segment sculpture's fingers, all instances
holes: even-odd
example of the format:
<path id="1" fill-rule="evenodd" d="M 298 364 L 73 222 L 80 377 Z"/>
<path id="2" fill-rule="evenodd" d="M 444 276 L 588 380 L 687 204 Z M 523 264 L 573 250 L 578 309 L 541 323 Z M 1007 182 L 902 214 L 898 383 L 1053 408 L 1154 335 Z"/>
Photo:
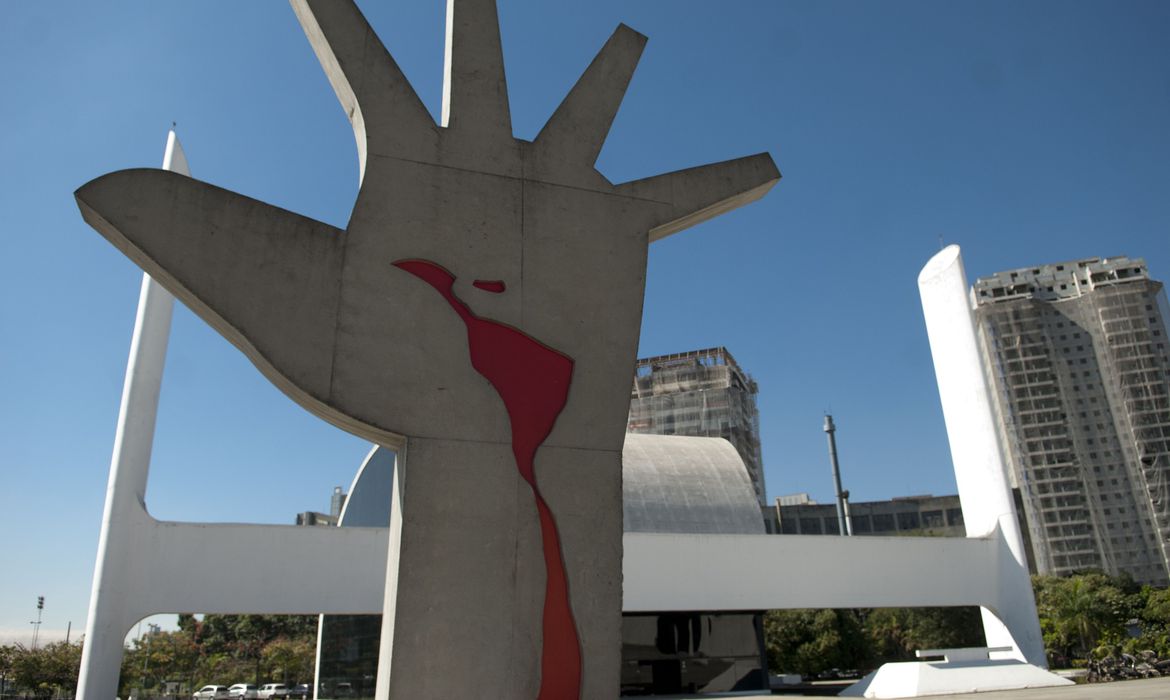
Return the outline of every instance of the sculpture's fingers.
<path id="1" fill-rule="evenodd" d="M 477 140 L 502 142 L 510 145 L 513 137 L 496 5 L 496 0 L 447 0 L 445 63 L 443 92 L 442 125 L 461 135 L 465 134 Z"/>
<path id="2" fill-rule="evenodd" d="M 354 128 L 361 174 L 364 179 L 367 154 L 403 157 L 427 161 L 437 138 L 436 124 L 394 60 L 352 0 L 289 0 L 309 41 Z"/>
<path id="3" fill-rule="evenodd" d="M 646 37 L 623 24 L 618 27 L 555 111 L 534 141 L 534 148 L 551 158 L 557 158 L 573 164 L 592 166 L 598 157 L 647 41 Z"/>
<path id="4" fill-rule="evenodd" d="M 329 396 L 344 233 L 331 226 L 178 174 L 160 170 L 141 169 L 115 172 L 90 181 L 74 193 L 83 219 L 241 350 L 281 389 L 315 413 L 321 413 L 305 395 L 319 401 Z"/>
<path id="5" fill-rule="evenodd" d="M 627 196 L 656 201 L 665 205 L 664 211 L 650 231 L 650 242 L 655 241 L 759 199 L 782 177 L 769 153 L 762 154 L 697 167 L 665 174 L 623 184 L 617 187 L 618 192 Z"/>

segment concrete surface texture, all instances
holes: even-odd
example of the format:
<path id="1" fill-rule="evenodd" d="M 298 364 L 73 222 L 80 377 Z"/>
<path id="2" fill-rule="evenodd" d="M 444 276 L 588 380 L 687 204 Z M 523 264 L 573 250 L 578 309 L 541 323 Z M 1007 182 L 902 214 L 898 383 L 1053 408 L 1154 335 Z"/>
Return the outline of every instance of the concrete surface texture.
<path id="1" fill-rule="evenodd" d="M 621 591 L 621 452 L 639 329 L 648 243 L 761 197 L 780 177 L 767 153 L 614 186 L 593 166 L 646 40 L 627 26 L 618 28 L 532 143 L 513 138 L 494 0 L 449 0 L 442 123 L 436 124 L 353 2 L 294 0 L 293 7 L 354 128 L 363 182 L 345 231 L 181 175 L 155 170 L 130 170 L 102 176 L 79 189 L 75 197 L 86 221 L 244 352 L 268 378 L 298 403 L 339 427 L 400 451 L 387 568 L 379 697 L 449 697 L 475 686 L 480 697 L 613 697 L 618 686 Z M 565 630 L 547 625 L 554 580 L 563 574 L 581 659 L 580 688 L 557 685 L 541 647 Z M 549 407 L 536 368 L 503 362 L 485 335 L 572 366 L 562 406 Z M 435 278 L 395 263 L 425 261 Z M 535 452 L 535 476 L 524 471 L 524 448 Z M 320 590 L 322 611 L 333 591 Z"/>
<path id="2" fill-rule="evenodd" d="M 1163 700 L 1170 696 L 1170 677 L 1109 683 L 1000 691 L 951 694 L 943 696 L 948 700 Z M 739 700 L 769 700 L 779 698 L 827 697 L 823 694 L 807 695 L 785 693 L 781 695 L 752 695 L 748 694 L 659 696 L 682 700 L 706 700 L 717 697 L 733 697 Z"/>
<path id="3" fill-rule="evenodd" d="M 998 529 L 1011 552 L 1000 565 L 1001 606 L 997 615 L 984 607 L 982 614 L 987 645 L 995 647 L 1009 645 L 1015 648 L 1009 655 L 1045 669 L 1047 664 L 1022 538 L 1007 472 L 1002 459 L 987 382 L 981 364 L 967 282 L 959 247 L 952 244 L 933 256 L 919 273 L 918 284 L 966 529 L 969 537 L 984 536 Z"/>
<path id="4" fill-rule="evenodd" d="M 859 697 L 881 699 L 914 698 L 928 696 L 1032 688 L 1073 686 L 1073 681 L 1027 663 L 1012 659 L 991 660 L 987 658 L 988 650 L 984 647 L 981 658 L 939 662 L 906 662 L 886 663 L 840 693 L 837 697 Z M 975 650 L 952 650 L 959 652 L 970 652 Z"/>
<path id="5" fill-rule="evenodd" d="M 1003 565 L 1011 561 L 1011 553 L 998 530 L 983 538 L 849 537 L 663 533 L 627 533 L 625 537 L 623 604 L 627 612 L 724 610 L 745 611 L 789 608 L 921 607 L 978 605 L 998 614 L 1015 593 L 1000 586 Z"/>

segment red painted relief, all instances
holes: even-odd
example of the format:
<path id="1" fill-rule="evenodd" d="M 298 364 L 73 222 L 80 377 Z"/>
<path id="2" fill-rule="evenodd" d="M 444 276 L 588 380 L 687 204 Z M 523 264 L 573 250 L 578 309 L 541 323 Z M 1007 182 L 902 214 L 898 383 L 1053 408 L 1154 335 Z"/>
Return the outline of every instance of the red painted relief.
<path id="1" fill-rule="evenodd" d="M 571 358 L 506 325 L 476 316 L 452 291 L 454 276 L 440 265 L 424 260 L 401 260 L 393 264 L 433 286 L 452 307 L 466 325 L 471 362 L 475 370 L 490 382 L 504 403 L 510 419 L 513 451 L 519 473 L 532 489 L 538 512 L 547 577 L 543 617 L 543 640 L 541 686 L 538 700 L 567 700 L 579 698 L 581 677 L 581 655 L 579 641 L 569 601 L 567 578 L 555 519 L 539 490 L 534 471 L 534 459 L 537 450 L 550 433 L 566 402 L 574 364 Z M 504 282 L 476 280 L 473 286 L 495 293 L 504 291 Z"/>
<path id="2" fill-rule="evenodd" d="M 504 282 L 499 280 L 475 280 L 472 285 L 479 289 L 493 293 L 501 293 L 506 290 L 506 286 Z"/>

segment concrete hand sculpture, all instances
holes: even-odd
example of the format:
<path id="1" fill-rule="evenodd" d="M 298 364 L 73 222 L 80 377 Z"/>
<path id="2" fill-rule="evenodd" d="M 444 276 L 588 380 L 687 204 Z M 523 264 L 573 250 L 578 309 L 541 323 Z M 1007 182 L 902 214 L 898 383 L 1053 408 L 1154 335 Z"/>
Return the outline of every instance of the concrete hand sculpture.
<path id="1" fill-rule="evenodd" d="M 85 184 L 75 195 L 85 220 L 245 353 L 270 380 L 306 409 L 344 429 L 400 451 L 402 528 L 391 542 L 379 691 L 434 698 L 466 690 L 472 677 L 484 697 L 611 697 L 616 695 L 620 621 L 621 523 L 620 456 L 639 329 L 648 243 L 761 197 L 780 177 L 767 153 L 613 186 L 593 167 L 645 44 L 645 37 L 620 25 L 532 143 L 513 138 L 494 0 L 449 0 L 442 119 L 437 125 L 352 1 L 292 0 L 294 9 L 354 128 L 362 185 L 345 231 L 175 173 L 146 169 L 115 172 Z M 563 593 L 566 611 L 549 613 L 549 601 Z M 453 660 L 444 673 L 434 673 L 435 655 Z M 550 657 L 550 634 L 566 649 Z"/>

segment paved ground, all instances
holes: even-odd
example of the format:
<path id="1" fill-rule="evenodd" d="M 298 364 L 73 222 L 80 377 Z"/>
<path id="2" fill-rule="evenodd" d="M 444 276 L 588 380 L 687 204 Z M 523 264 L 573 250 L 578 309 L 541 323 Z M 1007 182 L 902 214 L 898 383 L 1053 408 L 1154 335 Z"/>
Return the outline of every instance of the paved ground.
<path id="1" fill-rule="evenodd" d="M 949 699 L 1008 700 L 1167 700 L 1170 696 L 1170 677 L 1096 684 L 1088 684 L 1053 688 L 1016 690 L 946 696 Z"/>
<path id="2" fill-rule="evenodd" d="M 1170 700 L 1170 676 L 1162 678 L 1070 686 L 1040 689 L 1033 689 L 939 696 L 934 697 L 947 700 Z M 735 698 L 739 700 L 774 700 L 778 698 L 797 698 L 814 696 L 782 695 L 760 695 L 756 696 L 728 695 L 722 697 Z M 718 696 L 677 696 L 681 698 L 710 698 Z"/>

